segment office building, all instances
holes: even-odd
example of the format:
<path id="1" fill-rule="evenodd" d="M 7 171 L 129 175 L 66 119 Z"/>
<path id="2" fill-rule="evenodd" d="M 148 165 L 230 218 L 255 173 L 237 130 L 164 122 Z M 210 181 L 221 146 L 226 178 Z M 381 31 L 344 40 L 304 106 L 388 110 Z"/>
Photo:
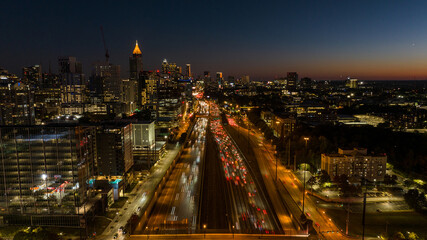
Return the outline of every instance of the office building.
<path id="1" fill-rule="evenodd" d="M 22 71 L 22 76 L 23 76 L 22 80 L 23 82 L 32 86 L 40 84 L 42 79 L 42 69 L 40 65 L 33 65 L 35 66 L 24 67 Z"/>
<path id="2" fill-rule="evenodd" d="M 83 114 L 84 110 L 84 104 L 86 103 L 88 94 L 87 82 L 86 82 L 84 74 L 82 72 L 82 66 L 80 62 L 77 62 L 75 57 L 61 57 L 58 59 L 59 71 L 61 78 L 61 92 L 62 114 L 66 114 L 70 115 L 77 114 Z"/>
<path id="3" fill-rule="evenodd" d="M 108 103 L 117 103 L 121 102 L 122 98 L 122 81 L 120 77 L 120 66 L 111 64 L 103 63 L 96 63 L 94 66 L 91 78 L 90 87 L 92 98 L 98 98 L 101 102 Z"/>
<path id="4" fill-rule="evenodd" d="M 360 149 L 356 148 L 352 149 L 345 149 L 339 148 L 337 154 L 321 154 L 321 169 L 327 171 L 333 180 L 336 177 L 344 174 L 348 177 L 351 182 L 360 182 L 361 179 L 364 178 L 372 182 L 383 181 L 386 171 L 387 156 L 385 154 L 375 155 L 367 155 L 367 149 Z"/>
<path id="5" fill-rule="evenodd" d="M 136 90 L 136 96 L 135 101 L 132 101 L 133 99 L 129 102 L 136 103 L 134 108 L 130 109 L 130 112 L 134 112 L 137 109 L 141 109 L 142 105 L 142 98 L 141 93 L 143 88 L 144 88 L 143 84 L 144 85 L 142 77 L 143 66 L 142 59 L 142 52 L 139 47 L 137 40 L 134 49 L 132 53 L 132 56 L 129 57 L 129 85 L 128 89 L 131 90 Z M 133 106 L 133 104 L 128 103 L 129 106 Z"/>
<path id="6" fill-rule="evenodd" d="M 282 139 L 289 136 L 289 134 L 293 132 L 295 129 L 296 124 L 296 120 L 294 117 L 290 116 L 286 116 L 275 114 L 273 114 L 271 118 L 271 127 L 273 131 L 274 136 L 280 139 Z"/>
<path id="7" fill-rule="evenodd" d="M 38 126 L 13 126 L 0 128 L 0 157 L 1 161 L 0 168 L 0 212 L 3 224 L 19 224 L 31 226 L 45 225 L 80 226 L 82 217 L 91 210 L 91 206 L 86 204 L 91 196 L 87 183 L 90 178 L 94 174 L 96 157 L 95 144 L 95 127 L 64 125 Z"/>
<path id="8" fill-rule="evenodd" d="M 186 64 L 186 77 L 188 78 L 192 78 L 193 76 L 191 69 L 191 64 Z"/>
<path id="9" fill-rule="evenodd" d="M 250 77 L 247 75 L 245 75 L 241 77 L 241 84 L 246 85 L 248 85 L 250 82 Z"/>
<path id="10" fill-rule="evenodd" d="M 2 81 L 0 84 L 0 125 L 14 125 L 25 124 L 30 125 L 35 123 L 34 95 L 34 88 L 27 84 L 21 82 L 11 81 Z"/>
<path id="11" fill-rule="evenodd" d="M 109 179 L 119 179 L 127 181 L 130 175 L 130 171 L 133 165 L 132 136 L 132 124 L 126 123 L 117 123 L 115 124 L 104 124 L 98 128 L 96 137 L 97 141 L 97 171 L 99 176 L 105 176 Z"/>
<path id="12" fill-rule="evenodd" d="M 132 123 L 133 131 L 132 138 L 133 136 L 133 149 L 135 165 L 140 169 L 149 169 L 159 158 L 162 154 L 162 152 L 157 151 L 156 145 L 155 132 L 155 121 L 148 121 L 146 122 L 138 122 Z"/>
<path id="13" fill-rule="evenodd" d="M 287 80 L 286 89 L 289 90 L 295 90 L 297 86 L 298 82 L 298 74 L 295 72 L 288 72 L 287 75 Z"/>

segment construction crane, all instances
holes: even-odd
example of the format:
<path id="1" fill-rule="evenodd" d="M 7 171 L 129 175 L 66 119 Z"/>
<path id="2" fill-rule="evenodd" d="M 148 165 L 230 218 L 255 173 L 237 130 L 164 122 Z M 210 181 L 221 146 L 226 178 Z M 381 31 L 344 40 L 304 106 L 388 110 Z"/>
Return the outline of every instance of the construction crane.
<path id="1" fill-rule="evenodd" d="M 100 26 L 101 33 L 104 46 L 105 54 L 106 62 L 108 65 L 109 61 L 109 54 L 107 46 L 105 40 L 103 28 L 104 27 Z"/>

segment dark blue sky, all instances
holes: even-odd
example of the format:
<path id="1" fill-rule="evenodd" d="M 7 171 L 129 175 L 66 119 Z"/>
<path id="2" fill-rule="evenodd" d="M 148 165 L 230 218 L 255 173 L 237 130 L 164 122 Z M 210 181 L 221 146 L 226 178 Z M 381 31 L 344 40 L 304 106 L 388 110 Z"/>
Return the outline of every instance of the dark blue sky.
<path id="1" fill-rule="evenodd" d="M 427 79 L 427 1 L 347 1 L 343 0 L 329 1 L 324 0 L 302 1 L 225 1 L 213 0 L 201 1 L 169 0 L 142 1 L 8 1 L 1 6 L 0 23 L 0 66 L 20 74 L 21 67 L 41 63 L 47 72 L 49 62 L 56 71 L 57 56 L 68 55 L 75 56 L 83 63 L 84 71 L 89 74 L 93 62 L 104 59 L 104 52 L 99 26 L 103 25 L 111 62 L 122 66 L 122 77 L 128 77 L 128 58 L 134 46 L 135 39 L 139 41 L 143 56 L 144 68 L 150 70 L 159 69 L 163 57 L 182 66 L 189 62 L 197 75 L 206 69 L 212 72 L 221 71 L 227 76 L 249 74 L 251 78 L 269 80 L 275 77 L 284 75 L 289 71 L 297 71 L 301 77 L 308 76 L 317 79 L 340 79 L 349 75 L 361 79 Z"/>

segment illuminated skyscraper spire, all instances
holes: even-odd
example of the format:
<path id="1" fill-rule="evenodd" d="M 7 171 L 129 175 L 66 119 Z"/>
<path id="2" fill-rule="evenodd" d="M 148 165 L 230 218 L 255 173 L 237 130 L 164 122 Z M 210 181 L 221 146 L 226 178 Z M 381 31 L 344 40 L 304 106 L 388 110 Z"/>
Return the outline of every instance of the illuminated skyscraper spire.
<path id="1" fill-rule="evenodd" d="M 136 44 L 134 49 L 133 52 L 134 55 L 142 55 L 142 53 L 138 45 L 138 41 L 136 39 Z"/>

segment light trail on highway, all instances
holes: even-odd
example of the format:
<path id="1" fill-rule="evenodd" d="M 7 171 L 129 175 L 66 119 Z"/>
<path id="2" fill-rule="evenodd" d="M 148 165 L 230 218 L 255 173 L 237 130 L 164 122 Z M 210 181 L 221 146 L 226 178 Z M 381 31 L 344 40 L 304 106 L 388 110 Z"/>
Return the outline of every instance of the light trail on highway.
<path id="1" fill-rule="evenodd" d="M 326 239 L 347 239 L 348 237 L 344 234 L 342 230 L 337 227 L 331 219 L 327 216 L 323 210 L 319 209 L 313 199 L 306 194 L 305 205 L 305 213 L 308 218 L 313 220 L 313 227 L 318 231 L 320 230 L 321 235 Z M 258 129 L 253 127 L 253 131 L 248 135 L 248 131 L 249 130 L 241 127 L 235 127 L 235 129 L 243 134 L 249 136 L 249 141 L 258 158 L 266 159 L 262 162 L 267 166 L 268 171 L 262 174 L 266 174 L 272 178 L 275 178 L 276 157 L 274 155 L 274 149 L 272 145 L 265 142 L 262 133 Z M 279 160 L 277 164 L 278 169 L 277 174 L 279 181 L 278 188 L 281 193 L 283 198 L 284 192 L 288 192 L 292 200 L 296 204 L 291 204 L 288 206 L 296 208 L 301 212 L 302 204 L 302 194 L 303 190 L 302 183 L 298 181 L 294 174 L 290 170 L 286 169 Z"/>
<path id="2" fill-rule="evenodd" d="M 221 124 L 220 113 L 217 104 L 211 103 L 211 112 L 212 118 L 210 122 L 210 129 L 213 134 L 215 141 L 218 145 L 225 178 L 227 179 L 227 183 L 234 207 L 233 211 L 233 227 L 237 232 L 266 233 L 274 233 L 280 229 L 274 218 L 274 214 L 267 206 L 265 197 L 259 190 L 258 185 L 254 179 L 242 155 Z"/>
<path id="3" fill-rule="evenodd" d="M 174 233 L 178 232 L 185 233 L 191 233 L 196 231 L 197 221 L 198 202 L 200 185 L 200 173 L 199 166 L 204 154 L 207 122 L 207 118 L 197 118 L 195 125 L 180 160 L 178 161 L 158 199 L 154 208 L 147 222 L 144 233 Z"/>

